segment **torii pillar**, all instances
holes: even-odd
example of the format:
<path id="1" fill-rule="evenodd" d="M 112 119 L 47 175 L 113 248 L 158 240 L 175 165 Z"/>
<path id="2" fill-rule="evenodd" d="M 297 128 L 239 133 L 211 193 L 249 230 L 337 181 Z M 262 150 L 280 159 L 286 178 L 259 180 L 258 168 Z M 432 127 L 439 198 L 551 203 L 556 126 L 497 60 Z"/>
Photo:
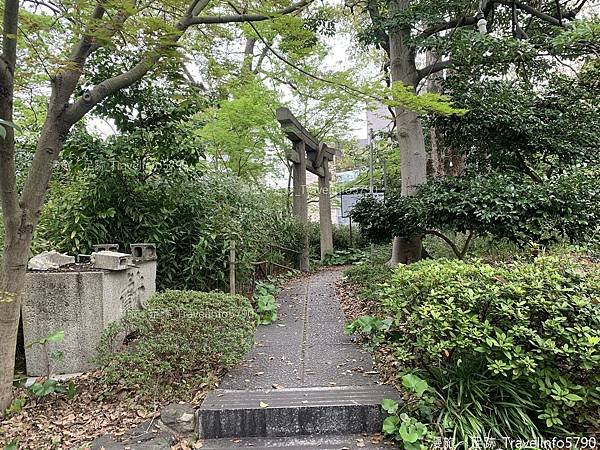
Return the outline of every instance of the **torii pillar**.
<path id="1" fill-rule="evenodd" d="M 293 144 L 293 150 L 286 153 L 286 158 L 293 163 L 293 208 L 294 214 L 301 223 L 308 224 L 308 199 L 306 181 L 306 170 L 318 176 L 319 184 L 319 204 L 320 226 L 321 258 L 333 250 L 331 210 L 329 161 L 332 161 L 335 151 L 315 138 L 304 128 L 287 108 L 278 108 L 277 117 L 286 135 Z M 306 235 L 300 262 L 300 270 L 309 271 L 309 254 L 308 237 Z"/>

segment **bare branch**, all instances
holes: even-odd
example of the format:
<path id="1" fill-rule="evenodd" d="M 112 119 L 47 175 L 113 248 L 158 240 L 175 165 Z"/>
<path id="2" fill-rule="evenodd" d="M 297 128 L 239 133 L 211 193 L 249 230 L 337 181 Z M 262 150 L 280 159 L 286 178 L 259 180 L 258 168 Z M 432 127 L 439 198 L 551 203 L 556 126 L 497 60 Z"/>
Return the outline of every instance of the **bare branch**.
<path id="1" fill-rule="evenodd" d="M 93 40 L 92 33 L 97 25 L 97 21 L 101 20 L 105 13 L 104 4 L 107 0 L 100 0 L 96 6 L 89 20 L 88 25 L 79 42 L 73 49 L 71 56 L 71 60 L 79 67 L 83 66 L 86 59 L 90 52 Z"/>
<path id="2" fill-rule="evenodd" d="M 143 77 L 154 67 L 161 57 L 161 49 L 157 49 L 153 54 L 147 55 L 131 69 L 118 75 L 103 81 L 94 87 L 70 105 L 65 113 L 65 117 L 68 123 L 74 124 L 82 118 L 99 103 L 106 98 L 120 90 L 129 86 L 140 80 Z M 177 40 L 182 36 L 179 33 Z"/>
<path id="3" fill-rule="evenodd" d="M 559 17 L 545 13 L 523 2 L 510 0 L 491 0 L 486 3 L 483 11 L 486 16 L 492 9 L 495 4 L 504 5 L 510 7 L 515 6 L 516 8 L 553 25 L 561 27 L 566 26 L 563 19 L 574 19 L 581 9 L 587 0 L 582 0 L 581 3 L 571 10 L 558 12 Z M 441 23 L 433 25 L 427 28 L 419 34 L 419 38 L 425 38 L 446 30 L 475 25 L 478 20 L 476 16 L 463 16 Z"/>
<path id="4" fill-rule="evenodd" d="M 475 233 L 471 230 L 469 230 L 469 233 L 461 251 L 461 254 L 460 259 L 464 259 L 470 247 L 472 240 L 475 236 Z"/>
<path id="5" fill-rule="evenodd" d="M 562 26 L 561 21 L 557 18 L 553 16 L 542 12 L 526 4 L 522 3 L 518 1 L 508 0 L 494 0 L 496 3 L 511 7 L 514 5 L 516 8 L 528 13 L 553 25 L 558 26 Z"/>
<path id="6" fill-rule="evenodd" d="M 433 229 L 429 229 L 424 231 L 424 234 L 433 235 L 443 240 L 451 248 L 453 252 L 459 259 L 463 259 L 464 255 L 461 254 L 461 252 L 453 241 L 448 237 L 439 231 Z"/>
<path id="7" fill-rule="evenodd" d="M 275 18 L 279 16 L 293 13 L 302 9 L 310 4 L 315 0 L 302 0 L 281 10 L 269 13 L 263 13 L 245 14 L 247 13 L 229 15 L 199 16 L 190 17 L 184 20 L 182 24 L 183 26 L 188 27 L 191 25 L 204 24 L 214 24 L 237 23 L 263 21 Z"/>
<path id="8" fill-rule="evenodd" d="M 253 72 L 255 75 L 259 73 L 261 67 L 263 62 L 269 51 L 268 47 L 263 47 L 263 48 L 259 56 L 255 66 L 253 70 Z"/>
<path id="9" fill-rule="evenodd" d="M 425 78 L 432 74 L 440 71 L 452 66 L 452 60 L 448 60 L 438 61 L 423 68 L 417 71 L 417 83 L 418 83 Z"/>
<path id="10" fill-rule="evenodd" d="M 468 26 L 475 25 L 478 19 L 475 16 L 471 17 L 462 16 L 446 22 L 433 25 L 427 28 L 420 33 L 418 37 L 422 39 L 433 35 L 446 30 Z"/>
<path id="11" fill-rule="evenodd" d="M 242 64 L 242 71 L 246 69 L 249 73 L 253 71 L 252 67 L 253 63 L 255 45 L 257 41 L 257 39 L 253 37 L 249 37 L 246 39 L 246 43 L 244 51 L 244 56 Z"/>

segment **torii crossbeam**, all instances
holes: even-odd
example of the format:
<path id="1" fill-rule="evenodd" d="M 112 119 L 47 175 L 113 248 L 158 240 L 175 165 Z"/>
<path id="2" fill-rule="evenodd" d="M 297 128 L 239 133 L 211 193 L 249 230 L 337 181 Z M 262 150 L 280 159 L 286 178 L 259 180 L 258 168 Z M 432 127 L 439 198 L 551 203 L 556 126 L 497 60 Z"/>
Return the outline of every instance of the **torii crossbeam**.
<path id="1" fill-rule="evenodd" d="M 306 170 L 318 176 L 319 186 L 319 205 L 320 227 L 321 258 L 333 250 L 333 245 L 331 211 L 329 162 L 333 160 L 336 151 L 313 137 L 295 117 L 288 108 L 278 108 L 276 112 L 277 119 L 280 123 L 284 132 L 289 140 L 293 142 L 293 148 L 286 153 L 287 159 L 293 162 L 293 212 L 301 223 L 308 223 L 308 195 L 306 185 Z M 300 263 L 300 270 L 309 271 L 309 259 L 308 236 L 306 236 Z"/>

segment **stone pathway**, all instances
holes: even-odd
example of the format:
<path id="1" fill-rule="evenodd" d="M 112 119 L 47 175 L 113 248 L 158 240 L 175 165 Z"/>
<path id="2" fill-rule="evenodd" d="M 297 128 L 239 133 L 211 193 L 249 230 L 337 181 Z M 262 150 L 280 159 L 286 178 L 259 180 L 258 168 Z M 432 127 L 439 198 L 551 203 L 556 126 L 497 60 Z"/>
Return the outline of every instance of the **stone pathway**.
<path id="1" fill-rule="evenodd" d="M 335 294 L 335 282 L 343 276 L 340 268 L 320 272 L 290 283 L 278 296 L 278 319 L 276 323 L 258 327 L 255 346 L 240 365 L 228 374 L 218 389 L 210 393 L 198 412 L 200 436 L 205 439 L 203 448 L 300 448 L 307 449 L 390 448 L 371 442 L 371 434 L 380 430 L 383 417 L 379 406 L 380 400 L 397 396 L 393 388 L 380 385 L 370 356 L 343 333 L 345 318 Z"/>
<path id="2" fill-rule="evenodd" d="M 298 280 L 287 286 L 278 297 L 278 319 L 276 323 L 258 328 L 254 347 L 239 368 L 232 370 L 221 384 L 221 389 L 252 389 L 271 388 L 276 384 L 287 388 L 296 387 L 327 386 L 347 386 L 368 385 L 377 383 L 377 374 L 373 370 L 371 355 L 360 349 L 344 332 L 345 316 L 335 296 L 335 282 L 341 278 L 342 270 L 320 271 L 309 277 Z"/>

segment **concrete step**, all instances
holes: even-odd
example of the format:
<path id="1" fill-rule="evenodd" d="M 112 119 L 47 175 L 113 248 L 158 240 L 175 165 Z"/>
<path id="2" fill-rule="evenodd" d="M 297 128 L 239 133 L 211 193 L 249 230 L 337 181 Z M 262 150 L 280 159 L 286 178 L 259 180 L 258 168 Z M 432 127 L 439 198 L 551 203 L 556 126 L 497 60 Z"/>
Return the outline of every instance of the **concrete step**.
<path id="1" fill-rule="evenodd" d="M 341 450 L 360 449 L 383 450 L 390 450 L 398 447 L 391 443 L 386 443 L 382 442 L 381 436 L 361 435 L 341 435 L 339 436 L 309 436 L 269 438 L 214 439 L 203 441 L 202 450 L 209 450 L 236 449 L 250 448 L 254 450 L 263 450 L 279 448 L 289 450 Z"/>
<path id="2" fill-rule="evenodd" d="M 380 407 L 381 400 L 388 398 L 397 399 L 398 393 L 393 387 L 382 385 L 368 385 L 366 386 L 316 387 L 261 390 L 216 390 L 209 393 L 198 411 L 198 431 L 200 439 L 260 437 L 281 437 L 327 435 L 338 435 L 360 433 L 375 433 L 380 431 L 385 414 Z"/>

